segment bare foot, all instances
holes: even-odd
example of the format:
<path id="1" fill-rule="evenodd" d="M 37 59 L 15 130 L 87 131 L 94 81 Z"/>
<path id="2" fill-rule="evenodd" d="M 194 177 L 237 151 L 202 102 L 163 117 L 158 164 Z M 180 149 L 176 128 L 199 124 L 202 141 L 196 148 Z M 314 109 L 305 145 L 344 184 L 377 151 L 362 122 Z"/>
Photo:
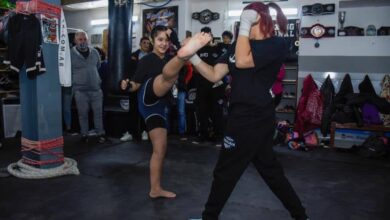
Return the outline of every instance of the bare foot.
<path id="1" fill-rule="evenodd" d="M 210 34 L 208 33 L 201 32 L 196 34 L 186 42 L 184 46 L 178 51 L 177 56 L 182 59 L 187 59 L 197 52 L 198 50 L 204 46 L 212 39 Z"/>
<path id="2" fill-rule="evenodd" d="M 158 191 L 152 192 L 152 190 L 149 194 L 150 198 L 154 199 L 159 198 L 175 198 L 176 196 L 176 194 L 175 193 L 163 190 Z"/>

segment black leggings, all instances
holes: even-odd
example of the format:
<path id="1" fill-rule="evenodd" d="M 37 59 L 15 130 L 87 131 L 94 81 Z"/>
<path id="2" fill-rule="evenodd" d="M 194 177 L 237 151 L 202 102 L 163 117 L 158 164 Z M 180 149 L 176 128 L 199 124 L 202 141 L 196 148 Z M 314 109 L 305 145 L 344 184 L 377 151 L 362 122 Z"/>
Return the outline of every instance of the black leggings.
<path id="1" fill-rule="evenodd" d="M 221 211 L 228 199 L 236 184 L 247 167 L 252 162 L 259 173 L 276 196 L 280 199 L 283 204 L 289 211 L 292 217 L 296 219 L 306 219 L 305 209 L 303 207 L 300 200 L 287 179 L 280 164 L 277 160 L 273 151 L 272 139 L 274 131 L 274 118 L 271 117 L 260 121 L 262 123 L 256 122 L 254 127 L 253 122 L 242 120 L 229 119 L 223 146 L 221 149 L 218 161 L 214 171 L 214 177 L 210 194 L 202 216 L 202 220 L 217 220 Z"/>

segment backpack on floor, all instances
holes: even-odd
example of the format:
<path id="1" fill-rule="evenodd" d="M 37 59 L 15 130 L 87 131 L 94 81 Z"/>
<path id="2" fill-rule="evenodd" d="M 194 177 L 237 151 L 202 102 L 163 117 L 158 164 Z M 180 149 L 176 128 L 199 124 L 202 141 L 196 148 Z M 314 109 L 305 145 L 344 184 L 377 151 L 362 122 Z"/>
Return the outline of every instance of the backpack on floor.
<path id="1" fill-rule="evenodd" d="M 372 135 L 368 137 L 360 147 L 359 145 L 359 149 L 358 153 L 362 156 L 370 158 L 377 158 L 385 155 L 387 150 L 386 147 L 387 142 L 387 138 L 385 137 L 373 135 Z"/>

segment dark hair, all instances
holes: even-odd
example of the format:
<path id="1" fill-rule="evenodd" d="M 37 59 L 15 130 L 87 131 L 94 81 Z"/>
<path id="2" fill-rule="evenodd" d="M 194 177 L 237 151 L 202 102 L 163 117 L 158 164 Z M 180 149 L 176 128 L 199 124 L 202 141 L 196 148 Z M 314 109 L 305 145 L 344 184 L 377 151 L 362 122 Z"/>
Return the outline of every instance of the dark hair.
<path id="1" fill-rule="evenodd" d="M 150 36 L 152 39 L 153 41 L 156 36 L 157 38 L 158 33 L 162 31 L 167 31 L 167 27 L 165 26 L 157 25 L 159 26 L 155 26 L 152 30 Z"/>
<path id="2" fill-rule="evenodd" d="M 211 33 L 211 28 L 207 26 L 206 26 L 202 28 L 201 30 L 202 31 L 200 32 Z"/>
<path id="3" fill-rule="evenodd" d="M 140 43 L 145 40 L 151 41 L 150 40 L 148 37 L 143 37 L 140 39 Z"/>
<path id="4" fill-rule="evenodd" d="M 287 19 L 278 5 L 272 2 L 266 5 L 260 2 L 253 2 L 245 7 L 244 10 L 248 10 L 251 9 L 257 11 L 260 16 L 260 30 L 263 34 L 268 35 L 274 35 L 274 25 L 269 11 L 269 7 L 271 7 L 275 9 L 277 13 L 276 22 L 278 25 L 280 30 L 283 34 L 286 33 L 287 25 Z"/>
<path id="5" fill-rule="evenodd" d="M 230 38 L 231 40 L 233 38 L 233 34 L 229 31 L 225 31 L 222 33 L 222 37 L 226 36 Z"/>
<path id="6" fill-rule="evenodd" d="M 100 48 L 98 47 L 94 47 L 94 50 L 95 48 L 98 52 L 100 56 L 101 61 L 105 60 L 106 56 L 105 52 Z"/>

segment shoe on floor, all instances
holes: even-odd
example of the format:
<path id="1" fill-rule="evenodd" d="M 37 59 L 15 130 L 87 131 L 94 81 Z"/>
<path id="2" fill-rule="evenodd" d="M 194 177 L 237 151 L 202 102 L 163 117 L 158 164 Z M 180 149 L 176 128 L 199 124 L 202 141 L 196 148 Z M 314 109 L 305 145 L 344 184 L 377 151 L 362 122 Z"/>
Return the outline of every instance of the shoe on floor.
<path id="1" fill-rule="evenodd" d="M 218 142 L 216 144 L 215 142 L 215 147 L 219 147 L 218 148 L 222 147 L 222 143 Z"/>
<path id="2" fill-rule="evenodd" d="M 124 141 L 129 141 L 133 140 L 133 138 L 131 134 L 128 133 L 130 132 L 125 132 L 127 133 L 124 133 L 122 137 L 121 136 L 120 140 L 126 142 Z"/>
<path id="3" fill-rule="evenodd" d="M 81 143 L 88 143 L 89 141 L 89 139 L 87 135 L 83 135 L 80 140 Z"/>
<path id="4" fill-rule="evenodd" d="M 187 219 L 190 220 L 202 220 L 202 218 L 189 218 L 191 219 Z"/>
<path id="5" fill-rule="evenodd" d="M 98 143 L 105 143 L 107 141 L 107 137 L 106 139 L 105 135 L 102 135 L 98 136 Z"/>
<path id="6" fill-rule="evenodd" d="M 143 131 L 142 134 L 142 140 L 145 141 L 149 139 L 148 134 L 146 131 Z"/>
<path id="7" fill-rule="evenodd" d="M 206 140 L 206 139 L 202 137 L 198 137 L 193 141 L 191 142 L 194 144 L 204 144 Z"/>

